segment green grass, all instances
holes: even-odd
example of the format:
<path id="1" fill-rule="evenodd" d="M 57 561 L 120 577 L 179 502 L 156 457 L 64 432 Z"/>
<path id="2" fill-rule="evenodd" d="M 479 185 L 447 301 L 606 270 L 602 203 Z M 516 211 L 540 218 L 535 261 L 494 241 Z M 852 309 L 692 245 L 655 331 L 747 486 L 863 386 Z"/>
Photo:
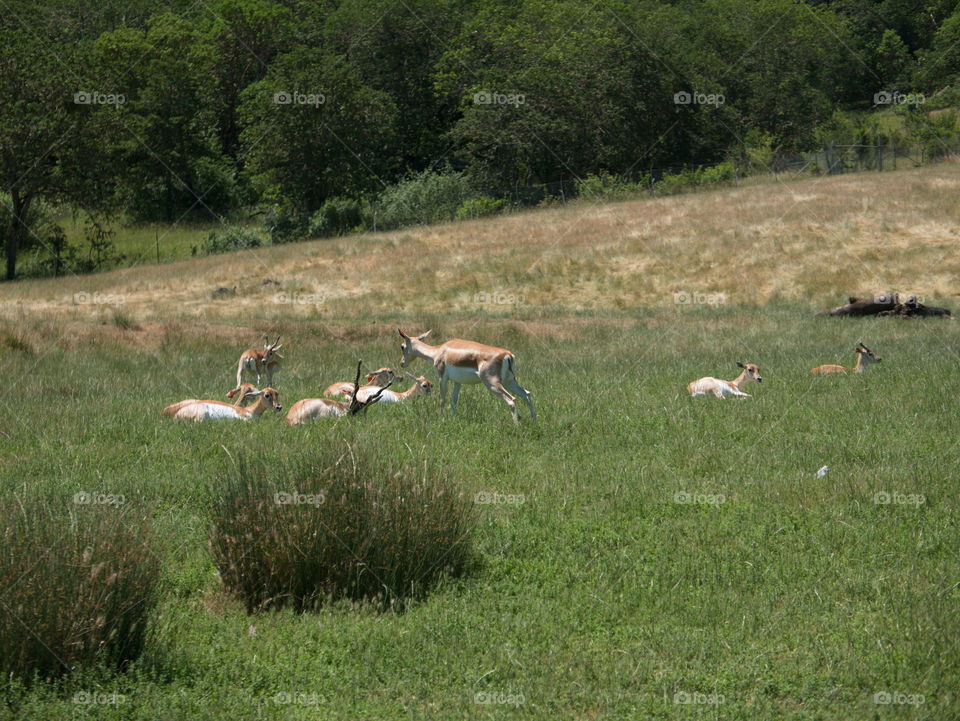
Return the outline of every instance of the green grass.
<path id="1" fill-rule="evenodd" d="M 397 324 L 409 331 L 433 328 L 433 338 L 462 336 L 509 347 L 517 354 L 519 381 L 532 391 L 540 420 L 514 427 L 504 404 L 476 386 L 463 389 L 458 418 L 439 420 L 434 400 L 371 409 L 362 417 L 291 428 L 275 413 L 249 424 L 178 424 L 158 414 L 164 404 L 186 397 L 220 398 L 231 386 L 240 345 L 213 333 L 126 329 L 114 325 L 63 326 L 31 316 L 0 331 L 19 340 L 2 348 L 8 381 L 0 397 L 0 489 L 6 495 L 53 494 L 67 504 L 77 491 L 112 494 L 155 508 L 153 531 L 162 561 L 161 597 L 143 656 L 126 675 L 87 669 L 60 685 L 6 686 L 0 718 L 206 719 L 508 718 L 947 719 L 960 713 L 960 621 L 957 571 L 960 413 L 957 323 L 942 321 L 813 319 L 805 306 L 772 305 L 568 315 L 563 329 L 540 333 L 537 314 L 487 321 L 479 338 L 472 317 L 337 319 L 358 329 L 354 340 L 333 337 L 323 323 L 282 322 L 287 368 L 275 380 L 285 407 L 351 375 L 358 356 L 372 368 L 399 362 Z M 473 546 L 480 560 L 468 576 L 446 581 L 402 614 L 339 603 L 302 616 L 286 611 L 251 616 L 222 593 L 207 543 L 211 490 L 239 451 L 265 462 L 343 442 L 410 464 L 428 457 L 470 493 L 512 501 L 480 505 Z M 751 400 L 690 399 L 683 386 L 703 374 L 733 378 L 736 360 L 760 364 L 764 381 L 750 386 Z M 852 363 L 855 342 L 865 341 L 884 361 L 861 376 L 813 378 L 807 370 L 824 362 Z M 874 503 L 877 492 L 924 497 L 922 505 Z M 888 692 L 923 704 L 875 704 L 873 695 Z M 411 370 L 433 377 L 421 360 Z"/>

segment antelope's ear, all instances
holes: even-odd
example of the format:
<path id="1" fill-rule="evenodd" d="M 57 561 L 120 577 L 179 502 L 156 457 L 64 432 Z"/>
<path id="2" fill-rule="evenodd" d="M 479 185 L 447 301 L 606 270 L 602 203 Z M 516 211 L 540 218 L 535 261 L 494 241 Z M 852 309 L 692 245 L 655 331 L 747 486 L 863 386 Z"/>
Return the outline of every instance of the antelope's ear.
<path id="1" fill-rule="evenodd" d="M 409 336 L 406 335 L 400 328 L 397 329 L 399 334 L 402 338 L 407 339 Z"/>
<path id="2" fill-rule="evenodd" d="M 432 331 L 432 329 L 431 329 L 422 334 L 417 337 L 418 340 L 422 340 L 426 338 Z"/>
<path id="3" fill-rule="evenodd" d="M 744 364 L 742 362 L 738 361 L 737 360 L 736 365 L 737 367 L 741 368 L 745 368 Z"/>
<path id="4" fill-rule="evenodd" d="M 413 382 L 418 382 L 418 379 L 408 372 L 404 372 L 403 375 L 404 377 Z"/>

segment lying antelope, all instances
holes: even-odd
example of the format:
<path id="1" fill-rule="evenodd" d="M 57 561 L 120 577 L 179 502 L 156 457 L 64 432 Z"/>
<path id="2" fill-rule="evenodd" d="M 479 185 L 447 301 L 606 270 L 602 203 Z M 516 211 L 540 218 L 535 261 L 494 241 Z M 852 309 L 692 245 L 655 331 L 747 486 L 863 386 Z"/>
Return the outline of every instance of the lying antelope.
<path id="1" fill-rule="evenodd" d="M 708 377 L 701 378 L 688 384 L 687 389 L 692 397 L 712 395 L 718 398 L 733 397 L 753 397 L 742 390 L 751 381 L 762 382 L 759 366 L 752 364 L 744 364 L 738 361 L 736 365 L 743 370 L 737 378 L 731 381 Z"/>
<path id="2" fill-rule="evenodd" d="M 233 398 L 238 392 L 239 394 L 233 404 L 234 407 L 241 407 L 247 401 L 254 397 L 258 390 L 253 384 L 245 383 L 227 393 L 227 398 Z M 184 406 L 202 401 L 198 399 L 187 399 L 172 404 L 164 408 L 160 413 L 173 417 Z"/>
<path id="3" fill-rule="evenodd" d="M 377 385 L 365 385 L 356 390 L 356 399 L 361 402 L 366 402 L 380 390 L 379 402 L 390 403 L 402 402 L 411 398 L 430 395 L 432 391 L 432 383 L 422 376 L 416 378 L 409 373 L 404 373 L 405 377 L 413 382 L 412 386 L 404 392 L 396 392 Z"/>
<path id="4" fill-rule="evenodd" d="M 243 381 L 243 375 L 244 371 L 255 373 L 258 387 L 261 381 L 261 375 L 265 372 L 267 379 L 267 384 L 272 386 L 272 378 L 274 370 L 279 370 L 280 361 L 284 360 L 283 356 L 277 352 L 282 346 L 279 342 L 280 336 L 271 344 L 265 335 L 264 344 L 264 349 L 249 349 L 243 352 L 238 362 L 236 386 L 240 387 Z"/>
<path id="5" fill-rule="evenodd" d="M 292 425 L 302 424 L 308 421 L 323 418 L 339 417 L 347 415 L 350 403 L 323 398 L 301 399 L 292 405 L 286 417 L 287 424 Z"/>
<path id="6" fill-rule="evenodd" d="M 401 367 L 405 367 L 416 356 L 432 362 L 437 372 L 440 382 L 441 414 L 446 402 L 446 388 L 448 382 L 454 382 L 451 397 L 451 415 L 455 416 L 458 397 L 461 385 L 482 383 L 495 395 L 503 399 L 510 408 L 514 422 L 519 423 L 516 399 L 507 388 L 523 398 L 529 408 L 532 420 L 537 419 L 530 393 L 519 385 L 515 377 L 515 356 L 508 350 L 461 339 L 450 340 L 438 346 L 430 346 L 424 342 L 430 331 L 415 337 L 408 336 L 402 330 L 397 329 L 403 341 Z"/>
<path id="7" fill-rule="evenodd" d="M 843 373 L 847 373 L 849 370 L 856 373 L 863 373 L 867 366 L 873 363 L 879 363 L 883 360 L 875 356 L 861 341 L 854 350 L 857 359 L 854 368 L 848 369 L 840 365 L 830 364 L 822 365 L 811 369 L 810 373 L 816 375 Z"/>
<path id="8" fill-rule="evenodd" d="M 367 384 L 377 387 L 384 387 L 398 378 L 397 375 L 391 368 L 384 367 L 376 370 L 366 376 Z M 331 385 L 324 391 L 323 395 L 335 397 L 344 397 L 349 398 L 354 391 L 355 385 L 351 382 L 339 382 Z"/>
<path id="9" fill-rule="evenodd" d="M 220 401 L 208 400 L 195 401 L 179 408 L 172 416 L 178 420 L 191 420 L 197 422 L 205 420 L 238 420 L 249 421 L 257 418 L 266 410 L 271 407 L 278 412 L 282 410 L 282 406 L 279 402 L 279 394 L 273 387 L 249 393 L 248 397 L 257 397 L 257 402 L 251 406 L 240 407 Z"/>

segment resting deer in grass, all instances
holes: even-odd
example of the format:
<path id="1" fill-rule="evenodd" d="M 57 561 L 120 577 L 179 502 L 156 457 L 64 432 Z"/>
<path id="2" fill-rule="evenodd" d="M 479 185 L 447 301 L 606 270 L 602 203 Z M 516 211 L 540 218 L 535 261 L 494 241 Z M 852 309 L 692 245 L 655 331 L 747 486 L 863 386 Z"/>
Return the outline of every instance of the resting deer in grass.
<path id="1" fill-rule="evenodd" d="M 290 409 L 285 420 L 290 425 L 299 425 L 311 420 L 361 414 L 369 406 L 381 400 L 384 393 L 393 393 L 386 388 L 394 381 L 390 378 L 383 387 L 377 386 L 359 386 L 362 361 L 358 363 L 354 382 L 349 384 L 350 388 L 350 401 L 340 401 L 323 398 L 305 399 L 296 402 Z M 362 394 L 364 398 L 360 398 L 362 389 L 369 389 L 369 392 Z M 411 395 L 409 390 L 405 395 Z"/>
<path id="2" fill-rule="evenodd" d="M 323 398 L 300 399 L 291 406 L 286 417 L 287 424 L 292 425 L 302 424 L 308 421 L 324 418 L 333 418 L 347 415 L 349 411 L 349 402 L 340 401 Z"/>
<path id="3" fill-rule="evenodd" d="M 405 377 L 414 383 L 409 389 L 403 392 L 395 392 L 376 385 L 365 385 L 356 390 L 356 399 L 361 402 L 367 401 L 371 396 L 380 391 L 379 401 L 385 403 L 395 403 L 405 401 L 414 397 L 427 396 L 432 392 L 432 383 L 422 376 L 416 377 L 409 373 L 404 373 Z"/>
<path id="4" fill-rule="evenodd" d="M 398 376 L 394 370 L 390 368 L 385 367 L 376 370 L 366 376 L 366 381 L 368 385 L 379 387 L 384 387 L 396 380 Z M 328 396 L 349 398 L 353 392 L 355 387 L 353 383 L 349 382 L 339 382 L 331 385 L 324 391 L 323 395 Z"/>
<path id="5" fill-rule="evenodd" d="M 440 385 L 441 414 L 446 402 L 446 389 L 448 381 L 453 383 L 451 398 L 451 415 L 455 416 L 458 397 L 461 385 L 482 383 L 494 394 L 506 402 L 510 409 L 514 422 L 519 423 L 516 399 L 507 389 L 517 394 L 526 402 L 533 420 L 537 418 L 530 393 L 519 385 L 515 377 L 515 357 L 509 350 L 460 339 L 450 340 L 438 346 L 431 346 L 424 342 L 430 331 L 414 337 L 409 336 L 398 328 L 399 335 L 403 338 L 401 367 L 405 367 L 414 358 L 419 357 L 431 361 L 438 374 Z"/>
<path id="6" fill-rule="evenodd" d="M 227 393 L 227 397 L 232 398 L 239 393 L 233 404 L 236 407 L 242 407 L 246 402 L 254 397 L 258 390 L 252 383 L 245 383 Z M 160 413 L 173 417 L 179 410 L 185 406 L 193 403 L 202 402 L 198 399 L 187 399 L 172 404 L 164 408 Z"/>
<path id="7" fill-rule="evenodd" d="M 220 401 L 210 400 L 201 400 L 190 403 L 179 408 L 173 416 L 176 420 L 188 420 L 197 422 L 207 420 L 237 420 L 248 421 L 256 419 L 267 409 L 272 408 L 278 412 L 282 410 L 282 406 L 279 402 L 279 392 L 272 388 L 268 388 L 247 394 L 257 399 L 255 404 L 245 407 L 240 407 Z"/>
<path id="8" fill-rule="evenodd" d="M 871 364 L 875 363 L 879 363 L 883 360 L 875 355 L 861 341 L 854 349 L 857 358 L 855 366 L 850 370 L 840 365 L 828 364 L 819 366 L 811 369 L 810 373 L 814 375 L 820 375 L 852 372 L 861 373 Z"/>
<path id="9" fill-rule="evenodd" d="M 243 381 L 243 375 L 245 371 L 255 373 L 258 387 L 261 381 L 261 375 L 265 373 L 268 385 L 272 385 L 273 372 L 279 369 L 280 362 L 283 360 L 283 356 L 277 352 L 283 345 L 279 344 L 280 336 L 271 344 L 266 335 L 264 341 L 264 349 L 249 349 L 243 352 L 238 363 L 236 387 L 240 387 Z"/>
<path id="10" fill-rule="evenodd" d="M 718 398 L 733 397 L 753 397 L 742 390 L 750 382 L 762 382 L 759 366 L 752 364 L 744 364 L 738 361 L 736 365 L 743 370 L 737 378 L 731 381 L 724 380 L 711 377 L 703 377 L 688 384 L 687 389 L 692 397 L 712 395 Z"/>

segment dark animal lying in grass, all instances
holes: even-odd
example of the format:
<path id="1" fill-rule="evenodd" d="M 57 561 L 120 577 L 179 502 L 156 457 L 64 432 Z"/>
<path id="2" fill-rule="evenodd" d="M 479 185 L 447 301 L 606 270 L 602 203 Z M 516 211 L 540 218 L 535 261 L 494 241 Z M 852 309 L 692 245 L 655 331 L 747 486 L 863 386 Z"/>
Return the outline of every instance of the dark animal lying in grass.
<path id="1" fill-rule="evenodd" d="M 850 297 L 848 304 L 816 313 L 817 316 L 853 317 L 874 316 L 929 317 L 937 316 L 944 317 L 951 317 L 951 313 L 948 309 L 934 306 L 927 306 L 917 301 L 915 297 L 908 298 L 906 302 L 900 303 L 897 293 L 890 293 L 864 299 Z"/>

